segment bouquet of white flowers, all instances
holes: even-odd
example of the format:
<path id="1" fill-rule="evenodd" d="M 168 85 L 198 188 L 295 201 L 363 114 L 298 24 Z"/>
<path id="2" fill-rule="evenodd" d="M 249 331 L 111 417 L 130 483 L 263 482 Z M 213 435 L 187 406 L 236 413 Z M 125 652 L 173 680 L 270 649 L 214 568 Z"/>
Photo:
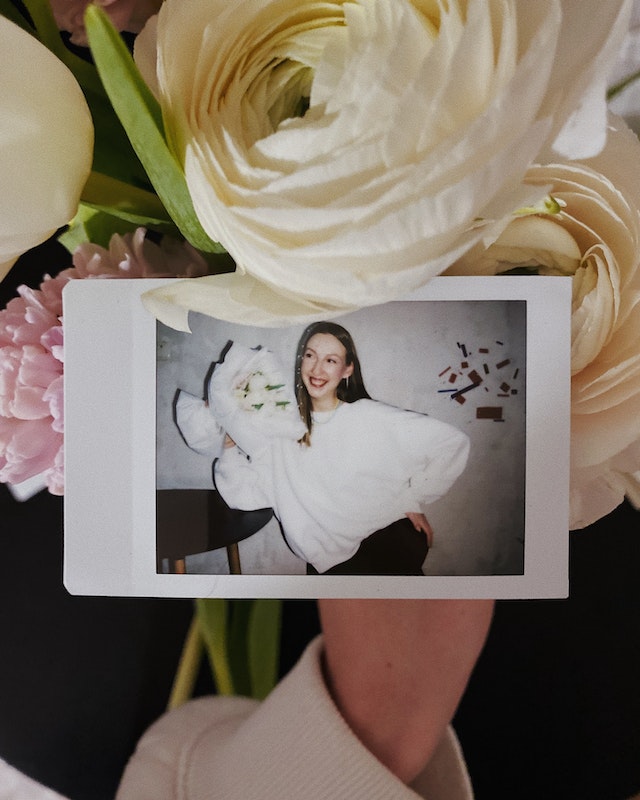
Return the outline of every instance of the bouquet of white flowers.
<path id="1" fill-rule="evenodd" d="M 291 401 L 286 395 L 285 383 L 274 383 L 272 378 L 260 368 L 246 375 L 242 376 L 234 387 L 234 395 L 242 409 L 248 411 L 260 411 L 262 415 L 282 411 L 290 405 Z"/>
<path id="2" fill-rule="evenodd" d="M 223 359 L 213 370 L 208 389 L 209 410 L 217 422 L 243 451 L 250 455 L 263 447 L 269 438 L 280 437 L 298 440 L 304 435 L 306 428 L 299 414 L 292 385 L 283 378 L 282 370 L 274 353 L 262 347 L 250 348 L 234 341 L 226 351 Z"/>

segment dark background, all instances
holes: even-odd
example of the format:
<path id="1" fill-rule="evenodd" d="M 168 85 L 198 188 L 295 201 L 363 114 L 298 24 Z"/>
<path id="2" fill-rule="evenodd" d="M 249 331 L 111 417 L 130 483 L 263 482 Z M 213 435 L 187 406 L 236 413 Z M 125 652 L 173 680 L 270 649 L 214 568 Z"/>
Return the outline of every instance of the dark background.
<path id="1" fill-rule="evenodd" d="M 555 800 L 624 800 L 640 790 L 640 629 L 638 512 L 624 506 L 590 529 L 571 534 L 572 597 L 566 601 L 499 601 L 489 639 L 458 713 L 456 723 L 479 800 Z M 35 778 L 76 800 L 112 799 L 122 769 L 140 734 L 164 709 L 191 612 L 190 600 L 94 598 L 70 597 L 62 586 L 62 500 L 43 492 L 24 504 L 15 503 L 5 486 L 0 486 L 0 518 L 2 522 L 0 704 L 0 756 Z M 286 672 L 318 628 L 315 604 L 310 601 L 285 601 L 282 671 Z M 211 690 L 204 675 L 197 691 Z"/>
<path id="2" fill-rule="evenodd" d="M 499 601 L 489 638 L 455 720 L 479 800 L 625 800 L 640 791 L 640 515 L 625 504 L 599 523 L 570 536 L 571 598 L 565 601 Z M 0 485 L 0 593 L 0 756 L 34 778 L 75 800 L 111 800 L 124 765 L 141 733 L 164 710 L 192 607 L 189 600 L 69 597 L 62 585 L 62 500 L 43 492 L 24 503 L 16 503 L 5 486 Z M 287 672 L 319 626 L 314 602 L 285 601 L 281 672 Z M 53 273 L 66 264 L 61 251 L 48 245 L 20 260 L 20 281 L 37 285 L 44 269 Z M 17 282 L 16 269 L 0 287 L 0 305 L 6 304 Z M 197 692 L 211 691 L 207 676 L 202 675 Z"/>

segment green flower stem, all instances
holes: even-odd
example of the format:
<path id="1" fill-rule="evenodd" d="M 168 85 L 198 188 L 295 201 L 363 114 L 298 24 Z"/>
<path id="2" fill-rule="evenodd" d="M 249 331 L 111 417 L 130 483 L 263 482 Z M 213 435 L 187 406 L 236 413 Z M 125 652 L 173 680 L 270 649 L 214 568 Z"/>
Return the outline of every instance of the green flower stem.
<path id="1" fill-rule="evenodd" d="M 262 700 L 275 687 L 278 678 L 282 606 L 281 600 L 246 600 L 200 599 L 195 601 L 195 613 L 186 637 L 168 704 L 169 710 L 178 707 L 192 697 L 203 654 L 206 650 L 218 695 L 241 694 Z"/>
<path id="2" fill-rule="evenodd" d="M 247 636 L 248 665 L 251 685 L 251 696 L 257 699 L 264 699 L 276 685 L 278 678 L 282 612 L 282 601 L 275 599 L 263 599 L 254 601 L 251 611 Z"/>
<path id="3" fill-rule="evenodd" d="M 607 100 L 611 100 L 619 94 L 630 85 L 640 78 L 640 70 L 638 70 L 608 89 L 607 94 Z"/>
<path id="4" fill-rule="evenodd" d="M 92 171 L 82 191 L 82 200 L 89 204 L 117 209 L 140 216 L 147 216 L 154 219 L 171 220 L 159 198 L 153 193 L 106 175 Z"/>
<path id="5" fill-rule="evenodd" d="M 204 653 L 204 644 L 197 615 L 194 613 L 187 635 L 174 680 L 168 704 L 168 710 L 176 708 L 188 701 L 193 695 L 194 688 Z"/>
<path id="6" fill-rule="evenodd" d="M 249 639 L 250 621 L 253 607 L 257 601 L 247 600 L 235 600 L 229 602 L 229 617 L 228 621 L 229 627 L 228 647 L 229 653 L 228 658 L 234 685 L 235 692 L 240 695 L 247 696 L 253 696 L 252 685 L 249 664 Z"/>
<path id="7" fill-rule="evenodd" d="M 196 612 L 201 633 L 203 638 L 218 694 L 223 695 L 232 695 L 236 693 L 230 665 L 228 646 L 228 614 L 227 601 L 223 599 L 197 599 L 196 604 Z"/>
<path id="8" fill-rule="evenodd" d="M 104 94 L 103 89 L 97 71 L 93 65 L 71 52 L 64 44 L 51 9 L 49 0 L 24 0 L 24 4 L 33 22 L 37 38 L 47 47 L 69 68 L 83 88 L 97 94 Z"/>

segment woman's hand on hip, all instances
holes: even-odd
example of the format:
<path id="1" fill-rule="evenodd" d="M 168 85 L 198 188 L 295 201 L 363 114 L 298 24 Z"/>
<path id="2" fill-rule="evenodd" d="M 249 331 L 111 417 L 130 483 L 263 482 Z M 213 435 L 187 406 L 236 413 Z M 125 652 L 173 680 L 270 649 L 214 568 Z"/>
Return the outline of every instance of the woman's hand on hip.
<path id="1" fill-rule="evenodd" d="M 426 535 L 429 548 L 431 548 L 433 544 L 433 530 L 425 515 L 419 512 L 406 512 L 406 516 L 410 521 L 415 529 L 422 532 Z"/>

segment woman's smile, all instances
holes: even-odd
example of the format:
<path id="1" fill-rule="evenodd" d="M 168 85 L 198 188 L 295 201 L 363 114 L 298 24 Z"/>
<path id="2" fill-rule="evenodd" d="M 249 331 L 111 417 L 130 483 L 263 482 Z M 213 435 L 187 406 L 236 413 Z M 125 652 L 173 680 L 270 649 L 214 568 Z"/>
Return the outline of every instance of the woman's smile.
<path id="1" fill-rule="evenodd" d="M 343 344 L 332 334 L 318 333 L 311 337 L 303 354 L 301 366 L 301 376 L 311 400 L 313 411 L 326 411 L 334 409 L 338 401 L 337 390 L 341 381 L 349 377 L 353 371 L 353 364 L 346 364 L 346 350 Z"/>

